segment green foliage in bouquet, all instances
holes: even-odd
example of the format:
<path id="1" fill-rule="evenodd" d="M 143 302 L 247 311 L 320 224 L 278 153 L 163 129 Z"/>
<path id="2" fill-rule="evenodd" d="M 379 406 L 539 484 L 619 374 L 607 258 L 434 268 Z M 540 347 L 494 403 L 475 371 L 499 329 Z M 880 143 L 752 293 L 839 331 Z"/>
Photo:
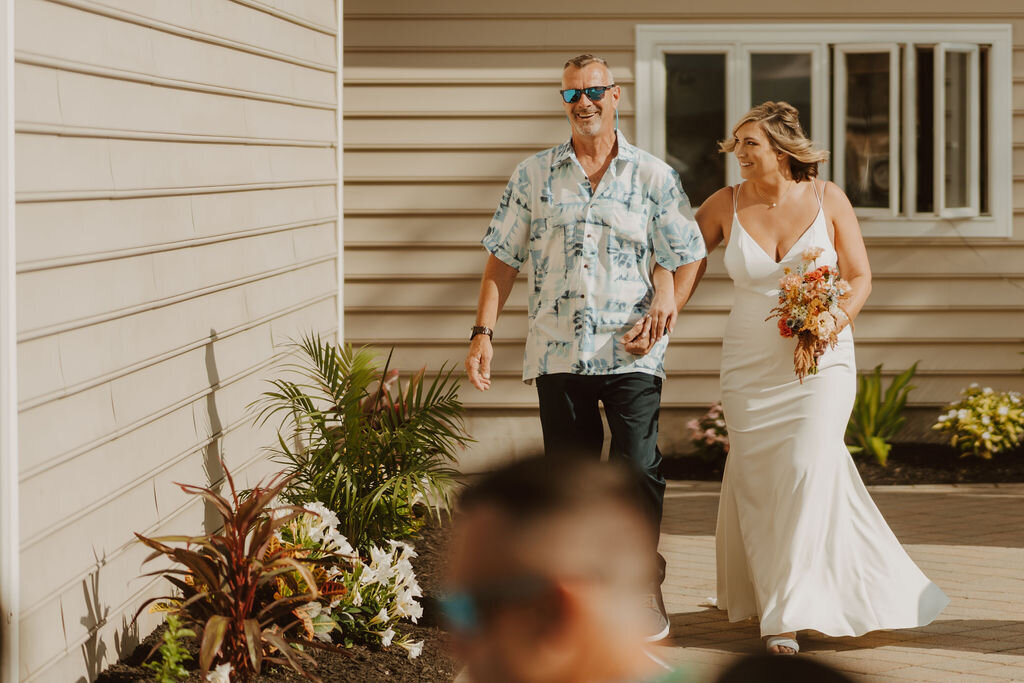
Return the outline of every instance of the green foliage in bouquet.
<path id="1" fill-rule="evenodd" d="M 989 460 L 996 453 L 1011 449 L 1024 440 L 1024 404 L 1018 391 L 996 392 L 989 388 L 982 389 L 975 383 L 961 392 L 962 399 L 947 406 L 947 412 L 941 414 L 932 429 L 944 432 L 950 436 L 951 445 L 959 449 L 962 456 L 975 455 Z"/>
<path id="2" fill-rule="evenodd" d="M 169 614 L 166 620 L 166 628 L 159 646 L 159 660 L 149 661 L 143 667 L 153 672 L 156 683 L 174 683 L 190 675 L 183 664 L 193 658 L 181 641 L 187 637 L 195 637 L 196 633 L 192 630 L 183 626 L 179 617 L 174 614 Z"/>
<path id="3" fill-rule="evenodd" d="M 903 414 L 909 392 L 915 387 L 908 384 L 916 371 L 918 363 L 916 361 L 911 367 L 894 378 L 883 394 L 882 389 L 882 364 L 877 365 L 871 373 L 862 373 L 858 378 L 858 388 L 851 417 L 846 432 L 848 448 L 852 454 L 866 453 L 873 457 L 882 467 L 886 466 L 891 446 L 890 440 L 896 435 L 906 420 Z"/>
<path id="4" fill-rule="evenodd" d="M 181 594 L 150 599 L 141 606 L 136 616 L 155 601 L 158 609 L 172 609 L 200 633 L 199 665 L 204 679 L 216 659 L 229 666 L 236 679 L 243 681 L 260 672 L 265 661 L 287 666 L 309 679 L 320 680 L 305 670 L 303 664 L 316 664 L 304 649 L 310 646 L 337 649 L 311 640 L 303 631 L 301 607 L 321 597 L 310 566 L 314 563 L 281 546 L 274 533 L 304 512 L 301 508 L 278 508 L 270 515 L 270 504 L 290 482 L 287 477 L 278 475 L 265 486 L 257 485 L 244 499 L 237 493 L 231 473 L 225 468 L 230 500 L 209 488 L 178 484 L 187 494 L 199 496 L 217 509 L 223 520 L 223 530 L 199 536 L 170 536 L 149 538 L 136 533 L 137 538 L 155 551 L 145 559 L 146 563 L 162 556 L 172 561 L 169 567 L 146 574 L 165 577 Z"/>
<path id="5" fill-rule="evenodd" d="M 449 510 L 451 485 L 457 472 L 453 467 L 456 449 L 472 441 L 465 431 L 457 381 L 443 366 L 437 377 L 428 383 L 423 369 L 411 377 L 403 388 L 396 370 L 390 368 L 390 355 L 382 370 L 371 350 L 334 345 L 310 334 L 296 344 L 300 359 L 283 367 L 296 378 L 272 380 L 273 389 L 253 404 L 258 410 L 257 421 L 260 425 L 279 417 L 279 448 L 274 459 L 285 465 L 290 481 L 282 498 L 293 505 L 320 501 L 340 517 L 342 534 L 364 555 L 374 546 L 384 546 L 389 540 L 410 537 L 423 522 L 416 505 L 428 501 L 440 510 Z"/>

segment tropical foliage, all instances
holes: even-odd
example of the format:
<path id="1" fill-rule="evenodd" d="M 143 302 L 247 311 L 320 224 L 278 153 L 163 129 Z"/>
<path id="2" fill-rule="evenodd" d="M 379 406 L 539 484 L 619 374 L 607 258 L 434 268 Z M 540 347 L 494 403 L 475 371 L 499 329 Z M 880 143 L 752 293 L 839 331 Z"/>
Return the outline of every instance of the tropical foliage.
<path id="1" fill-rule="evenodd" d="M 331 344 L 310 334 L 297 343 L 298 360 L 283 367 L 291 377 L 272 381 L 273 388 L 254 404 L 259 424 L 278 418 L 279 444 L 274 458 L 285 466 L 289 479 L 282 498 L 293 505 L 320 501 L 339 516 L 342 533 L 356 549 L 366 554 L 372 546 L 384 546 L 389 540 L 409 537 L 424 521 L 417 504 L 429 502 L 439 510 L 448 510 L 456 450 L 471 441 L 463 426 L 457 381 L 445 367 L 428 383 L 423 369 L 411 377 L 403 388 L 398 371 L 390 368 L 390 356 L 382 369 L 372 351 Z"/>
<path id="2" fill-rule="evenodd" d="M 1013 448 L 1024 439 L 1024 404 L 1018 391 L 996 392 L 988 387 L 982 389 L 975 383 L 961 392 L 962 398 L 948 406 L 946 412 L 940 415 L 933 429 L 949 434 L 951 444 L 961 451 L 962 456 L 973 455 L 989 459 L 995 454 Z"/>
<path id="3" fill-rule="evenodd" d="M 176 612 L 200 634 L 199 666 L 205 678 L 215 660 L 227 665 L 240 681 L 260 672 L 265 661 L 288 666 L 308 678 L 318 680 L 303 667 L 314 662 L 304 648 L 317 645 L 304 632 L 303 606 L 320 598 L 321 593 L 313 573 L 318 558 L 302 557 L 282 545 L 274 533 L 305 512 L 302 508 L 278 508 L 270 515 L 270 504 L 290 482 L 287 476 L 277 476 L 265 486 L 258 485 L 243 499 L 237 491 L 231 473 L 224 467 L 231 498 L 226 498 L 209 488 L 178 484 L 188 494 L 199 496 L 218 510 L 223 520 L 223 530 L 199 536 L 168 536 L 151 539 L 136 533 L 139 540 L 154 550 L 146 562 L 165 556 L 175 564 L 147 575 L 163 575 L 181 594 L 148 600 L 139 610 L 156 601 L 159 607 Z"/>
<path id="4" fill-rule="evenodd" d="M 876 366 L 872 372 L 861 374 L 858 379 L 858 387 L 853 409 L 846 431 L 847 446 L 852 454 L 864 453 L 874 458 L 879 465 L 886 466 L 891 447 L 891 440 L 899 431 L 906 419 L 903 415 L 909 393 L 915 388 L 909 382 L 916 372 L 916 361 L 912 366 L 895 377 L 883 394 L 882 387 L 882 364 Z"/>
<path id="5" fill-rule="evenodd" d="M 371 547 L 367 561 L 355 556 L 346 538 L 338 531 L 339 521 L 336 515 L 320 503 L 308 503 L 303 508 L 307 511 L 276 532 L 279 542 L 300 556 L 314 558 L 348 557 L 349 561 L 325 567 L 321 582 L 321 598 L 303 605 L 300 609 L 307 636 L 331 643 L 333 637 L 348 646 L 355 643 L 378 645 L 386 648 L 395 645 L 404 648 L 410 658 L 418 657 L 423 644 L 399 633 L 399 621 L 406 618 L 415 623 L 422 614 L 422 608 L 417 600 L 422 594 L 410 561 L 417 554 L 409 544 L 393 540 L 383 548 Z"/>

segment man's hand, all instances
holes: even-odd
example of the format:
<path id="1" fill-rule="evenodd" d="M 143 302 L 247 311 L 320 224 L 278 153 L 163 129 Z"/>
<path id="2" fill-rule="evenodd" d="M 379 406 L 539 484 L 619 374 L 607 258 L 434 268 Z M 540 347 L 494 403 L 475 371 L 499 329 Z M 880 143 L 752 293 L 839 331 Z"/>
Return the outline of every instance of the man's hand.
<path id="1" fill-rule="evenodd" d="M 675 298 L 673 291 L 658 291 L 654 296 L 648 314 L 651 320 L 651 331 L 652 343 L 657 343 L 666 333 L 672 333 L 678 314 Z"/>
<path id="2" fill-rule="evenodd" d="M 634 355 L 641 356 L 645 355 L 653 348 L 654 344 L 651 333 L 652 325 L 652 319 L 650 315 L 646 315 L 637 321 L 633 327 L 623 336 L 622 340 L 626 351 Z"/>
<path id="3" fill-rule="evenodd" d="M 476 334 L 470 342 L 470 349 L 465 362 L 466 371 L 471 384 L 480 391 L 487 391 L 491 386 L 490 373 L 490 368 L 493 355 L 493 349 L 490 337 L 486 334 Z"/>

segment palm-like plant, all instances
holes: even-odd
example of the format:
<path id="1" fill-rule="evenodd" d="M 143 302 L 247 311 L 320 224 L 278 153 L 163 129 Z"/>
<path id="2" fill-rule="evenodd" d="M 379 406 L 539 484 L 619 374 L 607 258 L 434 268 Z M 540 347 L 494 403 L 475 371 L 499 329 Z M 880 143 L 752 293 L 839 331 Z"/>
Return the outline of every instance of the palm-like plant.
<path id="1" fill-rule="evenodd" d="M 299 359 L 282 367 L 297 378 L 272 380 L 273 388 L 254 403 L 259 425 L 279 416 L 279 444 L 275 459 L 285 465 L 291 480 L 282 497 L 295 505 L 319 500 L 339 516 L 342 532 L 353 546 L 365 552 L 372 545 L 411 535 L 421 523 L 414 508 L 419 501 L 430 501 L 440 510 L 449 510 L 451 485 L 457 472 L 453 467 L 456 448 L 472 442 L 464 427 L 457 381 L 446 367 L 428 385 L 422 369 L 402 387 L 396 370 L 390 369 L 390 355 L 382 370 L 371 350 L 334 345 L 311 333 L 296 344 Z"/>

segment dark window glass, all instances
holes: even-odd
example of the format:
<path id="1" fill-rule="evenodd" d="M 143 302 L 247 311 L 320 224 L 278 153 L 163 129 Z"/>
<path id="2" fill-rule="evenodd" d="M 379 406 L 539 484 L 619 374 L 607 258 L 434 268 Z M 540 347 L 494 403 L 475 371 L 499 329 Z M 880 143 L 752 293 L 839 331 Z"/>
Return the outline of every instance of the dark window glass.
<path id="1" fill-rule="evenodd" d="M 754 106 L 766 101 L 785 101 L 797 108 L 800 114 L 800 121 L 806 135 L 812 138 L 811 105 L 811 83 L 812 61 L 810 53 L 752 53 L 751 58 L 751 101 Z"/>
<path id="2" fill-rule="evenodd" d="M 934 211 L 934 110 L 934 47 L 925 47 L 916 49 L 916 79 L 917 83 L 915 128 L 917 179 L 916 213 L 930 213 Z"/>
<path id="3" fill-rule="evenodd" d="M 684 188 L 693 206 L 697 206 L 725 184 L 725 156 L 718 151 L 717 143 L 726 136 L 725 84 L 725 54 L 668 54 L 666 58 L 666 161 L 679 173 Z"/>
<path id="4" fill-rule="evenodd" d="M 889 155 L 890 133 L 890 73 L 888 53 L 846 53 L 845 57 L 847 69 L 845 127 L 846 134 L 845 145 L 845 190 L 854 206 L 868 208 L 886 208 L 890 206 L 890 162 Z"/>

